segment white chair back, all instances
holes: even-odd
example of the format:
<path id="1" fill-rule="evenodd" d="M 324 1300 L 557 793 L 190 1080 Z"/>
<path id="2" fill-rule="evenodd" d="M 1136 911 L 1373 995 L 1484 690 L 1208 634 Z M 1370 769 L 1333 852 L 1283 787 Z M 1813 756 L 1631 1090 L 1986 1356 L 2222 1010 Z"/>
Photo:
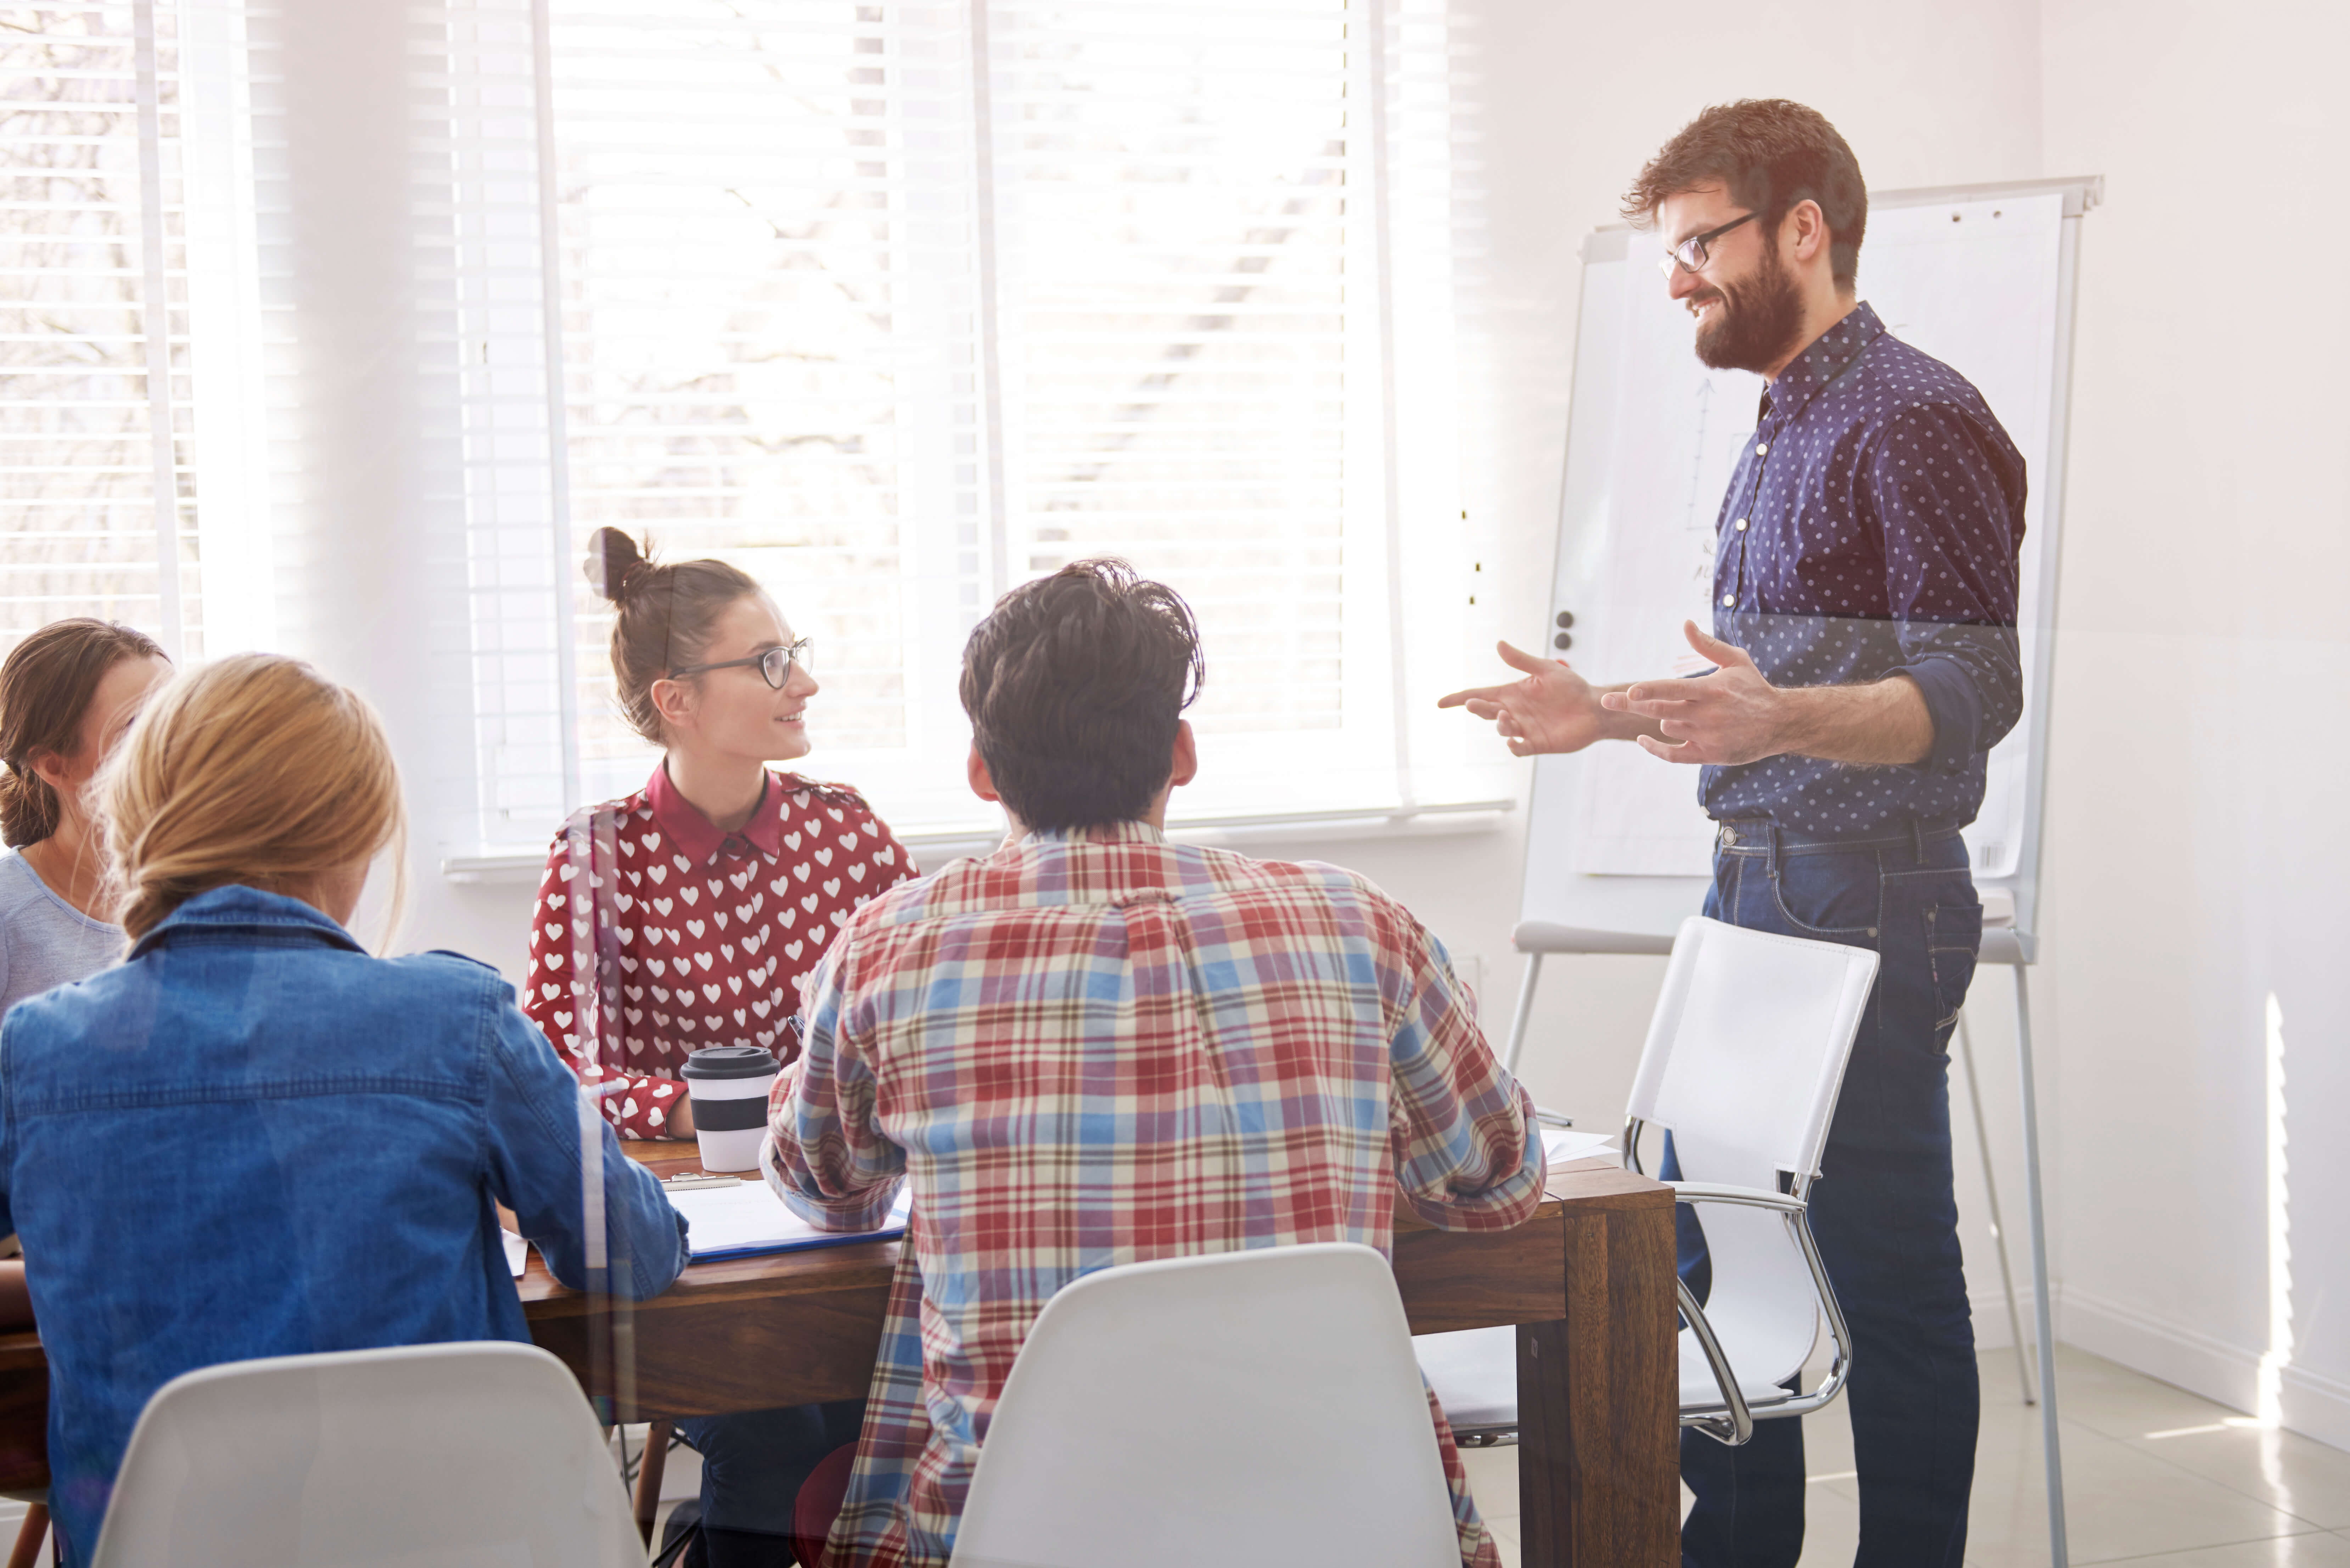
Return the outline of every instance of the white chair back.
<path id="1" fill-rule="evenodd" d="M 1139 1263 L 1088 1274 L 1050 1299 L 1020 1350 L 988 1430 L 958 1532 L 955 1568 L 1183 1568 L 1346 1563 L 1356 1568 L 1457 1568 L 1460 1550 L 1428 1404 L 1391 1270 L 1376 1250 L 1350 1243 L 1316 1243 Z"/>
<path id="2" fill-rule="evenodd" d="M 1847 1056 L 1877 969 L 1877 954 L 1863 949 L 1747 929 L 1701 917 L 1690 917 L 1680 927 L 1629 1100 L 1629 1116 L 1672 1128 L 1686 1179 L 1773 1188 L 1780 1171 L 1805 1180 L 1816 1176 Z M 1700 1149 L 1708 1169 L 1690 1170 L 1690 1149 Z"/>
<path id="3" fill-rule="evenodd" d="M 1801 1192 L 1817 1174 L 1847 1058 L 1877 971 L 1877 956 L 1868 950 L 1747 929 L 1693 916 L 1680 928 L 1628 1105 L 1630 1116 L 1671 1129 L 1681 1179 L 1779 1191 L 1783 1173 Z M 1818 1333 L 1817 1298 L 1810 1274 L 1779 1213 L 1717 1204 L 1701 1209 L 1713 1282 L 1706 1313 L 1748 1397 L 1765 1399 L 1807 1359 Z M 1720 1397 L 1705 1362 L 1685 1333 L 1682 1363 L 1685 1403 L 1711 1403 Z"/>
<path id="4" fill-rule="evenodd" d="M 643 1568 L 647 1559 L 602 1433 L 576 1380 L 557 1359 L 534 1345 L 483 1341 L 255 1360 L 200 1369 L 172 1380 L 151 1399 L 132 1433 L 93 1560 L 98 1568 L 181 1568 L 189 1563 L 237 1563 L 245 1568 Z"/>

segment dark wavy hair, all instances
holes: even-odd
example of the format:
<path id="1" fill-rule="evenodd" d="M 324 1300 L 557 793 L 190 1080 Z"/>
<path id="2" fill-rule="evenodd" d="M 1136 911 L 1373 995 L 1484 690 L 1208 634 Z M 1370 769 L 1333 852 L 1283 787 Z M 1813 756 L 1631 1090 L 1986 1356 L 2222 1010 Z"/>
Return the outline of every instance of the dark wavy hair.
<path id="1" fill-rule="evenodd" d="M 654 564 L 638 542 L 619 529 L 603 526 L 590 535 L 584 570 L 598 592 L 617 607 L 609 649 L 622 708 L 633 729 L 656 746 L 667 743 L 659 711 L 650 694 L 651 685 L 673 670 L 700 662 L 710 645 L 717 621 L 735 600 L 763 591 L 755 578 L 725 562 L 705 558 L 668 565 Z"/>
<path id="2" fill-rule="evenodd" d="M 167 657 L 156 640 L 130 627 L 88 617 L 52 621 L 26 637 L 0 663 L 0 835 L 10 846 L 21 847 L 47 840 L 57 827 L 62 805 L 54 788 L 33 771 L 33 761 L 38 753 L 70 758 L 79 748 L 81 726 L 99 684 L 117 663 L 132 657 Z"/>
<path id="3" fill-rule="evenodd" d="M 1124 560 L 1079 561 L 1006 594 L 969 637 L 959 691 L 978 749 L 1005 806 L 1029 829 L 1067 829 L 1139 819 L 1167 783 L 1181 714 L 1204 682 L 1204 664 L 1193 615 L 1181 597 L 1167 586 L 1140 577 Z"/>
<path id="4" fill-rule="evenodd" d="M 1734 202 L 1758 213 L 1762 223 L 1774 229 L 1786 213 L 1806 198 L 1818 203 L 1831 236 L 1831 271 L 1838 288 L 1852 288 L 1866 225 L 1867 194 L 1859 166 L 1849 146 L 1825 116 L 1804 105 L 1784 99 L 1747 99 L 1708 108 L 1673 136 L 1644 167 L 1622 200 L 1622 215 L 1644 227 L 1653 223 L 1657 208 L 1669 196 L 1721 182 Z"/>

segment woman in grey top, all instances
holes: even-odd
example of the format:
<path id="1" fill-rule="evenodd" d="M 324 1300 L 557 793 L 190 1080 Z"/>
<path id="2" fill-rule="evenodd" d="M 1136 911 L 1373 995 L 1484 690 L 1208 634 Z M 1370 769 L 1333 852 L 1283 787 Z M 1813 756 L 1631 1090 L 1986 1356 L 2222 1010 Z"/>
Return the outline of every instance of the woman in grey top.
<path id="1" fill-rule="evenodd" d="M 89 618 L 52 621 L 24 639 L 0 664 L 0 836 L 16 853 L 0 855 L 0 1013 L 20 1000 L 92 974 L 122 957 L 125 932 L 108 919 L 109 878 L 85 796 L 99 765 L 127 731 L 147 697 L 172 671 L 156 642 L 132 628 Z M 24 1263 L 12 1257 L 0 1263 L 0 1327 L 18 1327 L 32 1319 Z M 36 1503 L 19 1528 L 16 1555 L 29 1559 L 48 1530 L 47 1508 Z M 16 1243 L 11 1235 L 0 1246 L 12 1254 Z"/>
<path id="2" fill-rule="evenodd" d="M 155 641 L 130 628 L 95 618 L 54 621 L 25 638 L 0 664 L 0 836 L 16 853 L 0 857 L 0 1012 L 24 998 L 88 975 L 114 962 L 123 952 L 123 931 L 108 919 L 106 869 L 84 794 L 99 765 L 129 727 L 149 693 L 171 673 L 171 665 Z"/>

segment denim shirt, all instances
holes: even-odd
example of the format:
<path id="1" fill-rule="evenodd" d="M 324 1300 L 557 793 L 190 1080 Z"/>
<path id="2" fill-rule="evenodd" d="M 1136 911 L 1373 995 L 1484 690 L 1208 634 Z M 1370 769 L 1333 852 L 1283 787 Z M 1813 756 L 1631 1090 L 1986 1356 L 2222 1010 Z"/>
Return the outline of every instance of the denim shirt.
<path id="1" fill-rule="evenodd" d="M 31 1294 L 52 1374 L 48 1435 L 52 1513 L 75 1558 L 88 1561 L 130 1430 L 150 1397 L 174 1376 L 210 1365 L 257 1357 L 436 1342 L 529 1338 L 492 1200 L 504 1201 L 566 1285 L 589 1286 L 577 1085 L 494 970 L 453 954 L 377 960 L 310 905 L 239 886 L 193 897 L 140 940 L 122 965 L 17 1004 L 0 1025 L 0 1228 L 22 1234 Z M 663 1291 L 685 1263 L 684 1227 L 651 1174 L 625 1158 L 600 1117 L 588 1117 L 601 1141 L 608 1268 L 593 1284 L 635 1298 Z"/>

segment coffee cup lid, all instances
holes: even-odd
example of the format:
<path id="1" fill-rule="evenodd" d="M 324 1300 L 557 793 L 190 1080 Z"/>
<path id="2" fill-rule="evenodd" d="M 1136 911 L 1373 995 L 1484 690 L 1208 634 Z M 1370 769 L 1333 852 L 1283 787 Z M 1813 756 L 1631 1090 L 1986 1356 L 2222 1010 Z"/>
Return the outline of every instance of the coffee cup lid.
<path id="1" fill-rule="evenodd" d="M 756 1045 L 733 1045 L 699 1048 L 689 1053 L 681 1075 L 689 1079 L 733 1079 L 772 1075 L 779 1070 L 778 1061 L 770 1051 Z"/>

